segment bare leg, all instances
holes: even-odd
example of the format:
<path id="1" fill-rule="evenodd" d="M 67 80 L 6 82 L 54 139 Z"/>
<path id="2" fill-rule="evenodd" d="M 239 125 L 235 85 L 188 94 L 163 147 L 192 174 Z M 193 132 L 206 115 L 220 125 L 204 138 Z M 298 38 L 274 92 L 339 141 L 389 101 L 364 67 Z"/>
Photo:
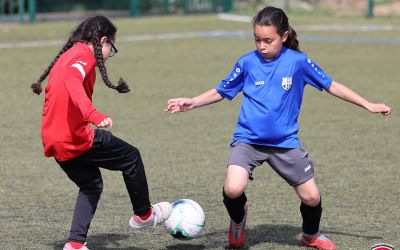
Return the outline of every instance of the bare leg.
<path id="1" fill-rule="evenodd" d="M 320 194 L 317 185 L 316 185 L 314 177 L 313 177 L 306 182 L 293 187 L 295 188 L 294 189 L 301 200 L 302 203 L 309 206 L 317 206 L 320 202 Z"/>
<path id="2" fill-rule="evenodd" d="M 224 186 L 224 189 L 227 196 L 232 199 L 239 197 L 244 191 L 247 185 L 249 176 L 247 170 L 239 166 L 235 165 L 229 165 L 227 169 L 227 173 Z"/>
<path id="3" fill-rule="evenodd" d="M 319 228 L 320 220 L 322 214 L 322 210 L 320 194 L 316 185 L 314 178 L 311 179 L 302 184 L 295 186 L 294 189 L 298 195 L 301 200 L 300 211 L 303 219 L 302 228 L 304 234 L 313 235 L 319 232 Z"/>

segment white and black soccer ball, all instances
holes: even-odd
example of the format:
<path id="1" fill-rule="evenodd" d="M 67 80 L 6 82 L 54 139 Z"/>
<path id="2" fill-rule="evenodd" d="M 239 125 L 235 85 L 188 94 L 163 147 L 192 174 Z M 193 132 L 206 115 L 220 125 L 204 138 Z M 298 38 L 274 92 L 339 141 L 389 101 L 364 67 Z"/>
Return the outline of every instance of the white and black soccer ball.
<path id="1" fill-rule="evenodd" d="M 198 236 L 204 227 L 205 223 L 205 215 L 203 210 L 201 206 L 196 202 L 192 200 L 188 199 L 180 199 L 172 202 L 172 212 L 169 218 L 164 223 L 167 230 L 169 234 L 175 238 L 182 239 L 190 239 Z"/>

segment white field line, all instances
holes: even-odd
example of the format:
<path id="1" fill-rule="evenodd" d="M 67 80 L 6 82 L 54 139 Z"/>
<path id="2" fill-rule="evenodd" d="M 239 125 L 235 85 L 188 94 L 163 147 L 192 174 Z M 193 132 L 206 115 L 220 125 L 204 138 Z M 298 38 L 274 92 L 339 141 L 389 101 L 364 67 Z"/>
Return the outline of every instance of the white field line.
<path id="1" fill-rule="evenodd" d="M 239 37 L 247 38 L 251 34 L 247 31 L 236 30 L 238 31 L 211 31 L 189 32 L 157 34 L 133 35 L 128 36 L 124 36 L 118 37 L 118 41 L 124 41 L 129 42 L 142 41 L 165 40 L 171 40 L 192 38 L 207 37 Z M 0 42 L 0 49 L 19 48 L 44 47 L 53 46 L 61 46 L 67 41 L 57 40 L 41 40 L 37 41 L 15 42 Z"/>
<path id="2" fill-rule="evenodd" d="M 218 30 L 214 31 L 184 32 L 175 33 L 157 34 L 131 35 L 119 37 L 118 41 L 132 42 L 139 41 L 170 40 L 206 37 L 216 37 L 245 39 L 252 38 L 251 30 L 235 30 L 229 31 Z M 378 31 L 389 31 L 400 30 L 400 26 L 390 25 L 392 24 L 372 25 L 350 25 L 328 24 L 314 24 L 316 25 L 298 26 L 294 28 L 299 32 L 304 31 L 343 31 L 352 32 L 359 31 L 357 32 Z M 39 40 L 37 41 L 9 42 L 0 42 L 0 49 L 25 48 L 56 46 L 61 46 L 67 41 L 59 40 Z M 241 16 L 230 14 L 219 14 L 219 19 L 226 20 L 244 22 L 251 22 L 251 17 Z M 392 43 L 399 44 L 399 39 L 395 39 Z M 315 36 L 316 40 L 321 40 L 321 36 Z M 344 40 L 341 38 L 333 38 L 337 40 Z M 382 40 L 382 42 L 391 43 L 386 41 Z M 307 38 L 313 40 L 311 36 Z M 375 40 L 371 40 L 371 42 L 376 42 Z M 364 39 L 366 43 L 368 39 Z M 352 39 L 355 41 L 358 39 Z"/>
<path id="3" fill-rule="evenodd" d="M 223 13 L 219 13 L 221 14 L 218 14 L 218 18 L 222 20 L 232 21 L 241 22 L 249 23 L 252 22 L 253 17 L 239 15 Z"/>
<path id="4" fill-rule="evenodd" d="M 308 25 L 298 26 L 294 27 L 296 31 L 335 31 L 350 32 L 354 32 L 358 31 L 358 32 L 381 31 L 393 31 L 400 30 L 400 26 L 398 26 L 391 24 L 361 24 L 357 25 L 353 24 L 316 24 L 314 25 Z M 252 22 L 252 17 L 232 14 L 220 13 L 217 17 L 222 20 L 241 22 L 249 23 Z"/>
<path id="5" fill-rule="evenodd" d="M 18 42 L 4 42 L 0 43 L 0 49 L 18 48 L 22 48 L 41 47 L 56 46 L 60 46 L 64 41 L 64 43 L 67 41 L 57 40 L 40 40 L 36 41 Z"/>

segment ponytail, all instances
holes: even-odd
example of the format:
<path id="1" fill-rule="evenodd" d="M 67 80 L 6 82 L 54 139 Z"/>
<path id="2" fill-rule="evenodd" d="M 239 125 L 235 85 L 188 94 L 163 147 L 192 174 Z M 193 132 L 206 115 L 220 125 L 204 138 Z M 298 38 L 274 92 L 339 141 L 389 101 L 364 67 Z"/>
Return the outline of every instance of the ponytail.
<path id="1" fill-rule="evenodd" d="M 289 27 L 288 32 L 288 36 L 286 41 L 284 42 L 284 46 L 288 48 L 296 51 L 300 51 L 299 44 L 299 42 L 297 38 L 297 34 L 295 30 L 290 26 Z"/>

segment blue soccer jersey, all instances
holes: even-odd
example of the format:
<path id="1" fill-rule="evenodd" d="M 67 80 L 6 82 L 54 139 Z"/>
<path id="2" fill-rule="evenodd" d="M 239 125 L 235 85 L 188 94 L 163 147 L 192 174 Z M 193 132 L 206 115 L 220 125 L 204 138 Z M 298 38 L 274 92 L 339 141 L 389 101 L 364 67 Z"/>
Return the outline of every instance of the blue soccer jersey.
<path id="1" fill-rule="evenodd" d="M 236 63 L 231 73 L 216 86 L 216 91 L 225 98 L 229 100 L 233 99 L 239 92 L 243 92 L 243 101 L 238 119 L 237 126 L 233 136 L 233 142 L 240 141 L 251 144 L 288 148 L 300 148 L 300 143 L 297 136 L 298 128 L 298 119 L 305 85 L 309 84 L 321 91 L 328 88 L 332 84 L 332 79 L 314 62 L 303 53 L 299 52 L 283 47 L 278 57 L 271 61 L 266 61 L 257 50 L 251 52 L 241 57 Z"/>

